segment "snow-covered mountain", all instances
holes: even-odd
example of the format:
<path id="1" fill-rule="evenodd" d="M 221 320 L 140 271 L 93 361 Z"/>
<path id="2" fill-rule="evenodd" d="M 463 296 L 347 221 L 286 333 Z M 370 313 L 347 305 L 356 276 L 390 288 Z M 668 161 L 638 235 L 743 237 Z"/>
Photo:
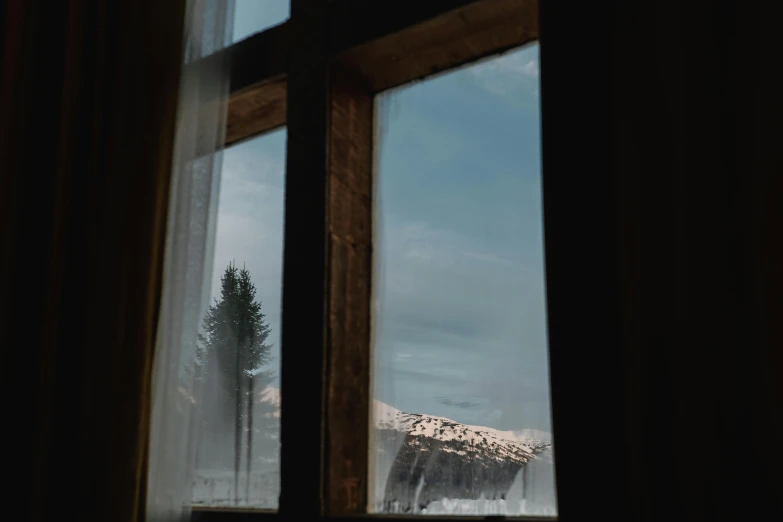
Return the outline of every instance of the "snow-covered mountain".
<path id="1" fill-rule="evenodd" d="M 402 412 L 376 399 L 374 403 L 374 412 L 375 427 L 380 430 L 394 430 L 408 434 L 415 438 L 430 438 L 437 441 L 454 443 L 444 447 L 443 451 L 453 451 L 461 455 L 467 455 L 480 452 L 485 453 L 486 457 L 497 460 L 509 460 L 524 464 L 545 448 L 549 447 L 548 434 L 534 430 L 503 431 L 481 426 L 465 425 L 444 417 Z"/>
<path id="2" fill-rule="evenodd" d="M 526 465 L 541 454 L 543 459 L 540 465 L 551 467 L 551 453 L 546 451 L 551 445 L 549 433 L 532 430 L 503 431 L 487 427 L 463 424 L 444 417 L 404 412 L 375 399 L 372 414 L 375 428 L 372 432 L 371 449 L 373 456 L 373 474 L 375 509 L 388 512 L 419 512 L 427 506 L 432 506 L 446 499 L 501 501 L 513 497 L 512 484 L 519 482 Z M 277 404 L 279 416 L 280 392 L 275 387 L 256 392 L 256 401 Z M 207 494 L 205 489 L 204 499 L 194 498 L 196 502 L 213 503 L 218 500 L 214 494 Z M 201 488 L 217 487 L 215 478 L 207 478 Z M 269 484 L 277 484 L 277 468 L 267 468 L 266 474 L 273 473 L 275 477 Z M 274 499 L 278 493 L 266 485 L 264 494 Z"/>
<path id="3" fill-rule="evenodd" d="M 415 512 L 432 503 L 446 499 L 505 499 L 514 480 L 525 465 L 551 446 L 548 433 L 529 430 L 503 431 L 481 426 L 466 425 L 443 417 L 403 412 L 379 401 L 374 401 L 375 438 L 372 450 L 375 451 L 375 488 L 376 508 L 385 511 Z"/>
<path id="4" fill-rule="evenodd" d="M 422 436 L 444 441 L 459 441 L 468 443 L 468 445 L 497 447 L 498 457 L 504 458 L 518 454 L 535 454 L 550 445 L 551 436 L 548 432 L 530 429 L 504 431 L 482 426 L 466 425 L 444 417 L 403 412 L 379 400 L 374 400 L 372 414 L 376 429 L 392 429 L 409 433 L 414 436 Z M 278 388 L 268 387 L 259 393 L 257 400 L 275 403 L 280 408 L 280 392 Z"/>

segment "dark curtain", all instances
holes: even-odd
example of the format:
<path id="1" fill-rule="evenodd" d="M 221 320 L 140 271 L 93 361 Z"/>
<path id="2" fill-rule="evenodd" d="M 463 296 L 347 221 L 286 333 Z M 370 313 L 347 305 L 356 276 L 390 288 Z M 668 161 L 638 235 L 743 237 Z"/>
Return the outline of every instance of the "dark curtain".
<path id="1" fill-rule="evenodd" d="M 689 520 L 694 521 L 783 520 L 783 154 L 783 51 L 779 27 L 783 12 L 778 2 L 542 2 L 541 53 L 544 195 L 555 448 L 559 509 L 562 520 Z"/>
<path id="2" fill-rule="evenodd" d="M 3 505 L 24 508 L 24 519 L 138 520 L 143 517 L 151 367 L 159 296 L 166 209 L 182 48 L 184 0 L 76 1 L 11 0 L 0 7 L 0 171 L 3 180 L 0 189 L 0 275 L 0 343 L 2 347 L 3 482 L 11 482 Z"/>

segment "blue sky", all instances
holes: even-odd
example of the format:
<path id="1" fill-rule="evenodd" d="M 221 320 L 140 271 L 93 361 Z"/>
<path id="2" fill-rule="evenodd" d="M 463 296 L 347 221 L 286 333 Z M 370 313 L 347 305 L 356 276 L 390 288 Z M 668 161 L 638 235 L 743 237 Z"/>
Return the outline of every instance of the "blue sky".
<path id="1" fill-rule="evenodd" d="M 238 41 L 272 26 L 277 25 L 285 21 L 290 16 L 290 0 L 234 0 L 235 4 L 235 11 L 233 33 L 234 34 L 233 41 Z"/>
<path id="2" fill-rule="evenodd" d="M 463 422 L 505 429 L 550 429 L 544 285 L 538 80 L 538 49 L 535 45 L 453 72 L 390 92 L 377 98 L 379 149 L 377 178 L 375 358 L 375 396 L 403 410 L 445 416 Z M 230 260 L 248 264 L 273 333 L 274 354 L 279 356 L 280 294 L 282 259 L 285 131 L 278 131 L 226 150 L 220 196 L 213 293 L 218 287 L 219 275 Z M 287 2 L 246 0 L 236 2 L 235 41 L 287 18 Z"/>

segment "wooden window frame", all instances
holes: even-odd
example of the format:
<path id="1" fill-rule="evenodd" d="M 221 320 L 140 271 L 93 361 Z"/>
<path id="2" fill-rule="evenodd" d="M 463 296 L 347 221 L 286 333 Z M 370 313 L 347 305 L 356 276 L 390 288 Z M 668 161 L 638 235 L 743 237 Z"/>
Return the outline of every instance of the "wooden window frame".
<path id="1" fill-rule="evenodd" d="M 335 520 L 358 517 L 397 520 L 410 517 L 367 514 L 370 421 L 373 173 L 374 96 L 386 90 L 536 41 L 538 37 L 538 0 L 398 0 L 392 8 L 382 9 L 376 2 L 365 0 L 291 0 L 291 19 L 226 48 L 232 67 L 225 146 L 229 146 L 287 125 L 287 140 L 281 345 L 281 491 L 279 511 L 194 508 L 192 521 L 331 518 Z M 460 516 L 459 520 L 499 518 Z M 533 521 L 537 517 L 514 517 Z"/>

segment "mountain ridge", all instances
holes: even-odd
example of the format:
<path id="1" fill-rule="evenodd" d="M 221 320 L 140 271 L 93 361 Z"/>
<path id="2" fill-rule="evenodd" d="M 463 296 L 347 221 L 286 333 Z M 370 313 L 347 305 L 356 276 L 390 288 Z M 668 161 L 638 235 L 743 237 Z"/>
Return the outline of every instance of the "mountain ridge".
<path id="1" fill-rule="evenodd" d="M 398 513 L 416 513 L 449 499 L 501 501 L 518 497 L 527 498 L 528 479 L 524 479 L 523 493 L 514 493 L 519 487 L 520 477 L 528 476 L 526 465 L 551 447 L 550 433 L 530 429 L 500 430 L 488 427 L 464 424 L 445 417 L 404 412 L 382 401 L 373 400 L 371 413 L 374 429 L 370 430 L 371 472 L 371 496 L 375 512 Z M 231 502 L 232 469 L 226 460 L 226 466 L 201 469 L 194 486 L 194 503 L 219 503 Z M 279 492 L 279 474 L 277 456 L 266 458 L 256 453 L 258 487 L 253 487 L 254 503 L 273 506 Z M 280 416 L 280 389 L 270 387 L 255 393 L 255 402 L 273 402 L 277 407 L 273 415 Z M 551 451 L 537 461 L 547 469 L 551 468 Z M 197 402 L 183 392 L 183 398 L 193 403 Z"/>
<path id="2" fill-rule="evenodd" d="M 551 445 L 551 434 L 545 431 L 532 429 L 502 430 L 485 426 L 467 424 L 445 417 L 427 414 L 407 413 L 377 399 L 373 399 L 373 408 L 372 412 L 375 427 L 381 429 L 396 429 L 402 432 L 413 427 L 412 435 L 417 436 L 421 435 L 435 438 L 439 440 L 470 440 L 475 442 L 484 438 L 497 443 L 501 441 L 518 445 L 527 452 L 534 451 L 543 445 Z M 279 387 L 268 387 L 258 393 L 257 401 L 274 402 L 278 408 L 278 417 L 281 400 Z"/>
<path id="3" fill-rule="evenodd" d="M 374 400 L 374 412 L 375 427 L 380 430 L 389 429 L 407 433 L 414 437 L 427 437 L 444 442 L 455 442 L 460 449 L 445 449 L 445 451 L 455 451 L 461 454 L 467 454 L 482 448 L 495 451 L 494 459 L 510 459 L 523 464 L 529 461 L 538 453 L 552 444 L 548 441 L 529 438 L 527 430 L 505 431 L 483 426 L 467 425 L 445 417 L 422 414 L 406 413 L 380 401 Z"/>

